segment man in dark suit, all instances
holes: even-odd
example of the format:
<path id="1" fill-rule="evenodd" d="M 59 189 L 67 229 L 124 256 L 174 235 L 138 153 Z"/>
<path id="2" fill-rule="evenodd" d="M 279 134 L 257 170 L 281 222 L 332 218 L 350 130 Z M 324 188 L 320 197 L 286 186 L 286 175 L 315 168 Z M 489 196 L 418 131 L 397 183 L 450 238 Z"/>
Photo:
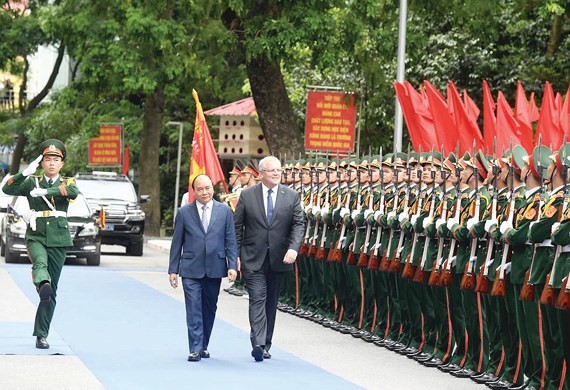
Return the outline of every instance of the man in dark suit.
<path id="1" fill-rule="evenodd" d="M 285 272 L 292 270 L 300 247 L 304 228 L 303 214 L 298 192 L 280 184 L 282 170 L 280 161 L 276 157 L 270 156 L 260 160 L 259 167 L 262 177 L 261 183 L 242 191 L 235 212 L 235 223 L 241 268 L 249 295 L 249 320 L 251 329 L 250 336 L 253 349 L 251 354 L 257 362 L 272 357 L 269 353 L 275 324 L 277 304 Z"/>
<path id="2" fill-rule="evenodd" d="M 237 249 L 233 215 L 228 206 L 213 199 L 213 183 L 207 175 L 198 175 L 191 184 L 197 200 L 180 208 L 177 213 L 170 252 L 169 271 L 170 284 L 175 289 L 178 285 L 178 274 L 182 277 L 185 300 L 190 354 L 187 361 L 199 361 L 203 358 L 209 358 L 208 345 L 214 322 L 221 280 L 227 274 L 229 281 L 233 282 L 237 275 Z"/>

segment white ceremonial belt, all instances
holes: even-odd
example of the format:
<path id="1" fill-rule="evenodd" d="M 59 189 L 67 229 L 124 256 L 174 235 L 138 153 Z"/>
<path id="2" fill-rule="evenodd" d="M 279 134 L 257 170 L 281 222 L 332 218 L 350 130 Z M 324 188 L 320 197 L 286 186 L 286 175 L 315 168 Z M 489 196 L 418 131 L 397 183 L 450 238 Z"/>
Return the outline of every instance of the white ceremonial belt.
<path id="1" fill-rule="evenodd" d="M 570 245 L 565 245 L 567 246 L 563 246 L 560 248 L 562 253 L 566 253 L 570 252 Z"/>
<path id="2" fill-rule="evenodd" d="M 424 237 L 425 235 L 425 233 L 417 233 L 416 236 L 419 237 Z"/>
<path id="3" fill-rule="evenodd" d="M 67 217 L 67 213 L 63 211 L 62 211 L 43 210 L 45 211 L 37 211 L 33 213 L 33 216 L 38 217 Z"/>
<path id="4" fill-rule="evenodd" d="M 551 239 L 548 239 L 536 245 L 539 247 L 550 247 L 554 246 L 552 244 Z"/>

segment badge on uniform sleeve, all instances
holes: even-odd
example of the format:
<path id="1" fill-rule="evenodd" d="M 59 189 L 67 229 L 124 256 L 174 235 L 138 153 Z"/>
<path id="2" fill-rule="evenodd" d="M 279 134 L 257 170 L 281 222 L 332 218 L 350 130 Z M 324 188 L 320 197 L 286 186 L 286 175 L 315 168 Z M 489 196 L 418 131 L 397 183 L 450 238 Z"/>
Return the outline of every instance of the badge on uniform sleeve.
<path id="1" fill-rule="evenodd" d="M 536 217 L 536 210 L 532 207 L 525 212 L 524 217 L 526 219 L 530 220 L 534 220 Z"/>
<path id="2" fill-rule="evenodd" d="M 551 218 L 556 214 L 557 210 L 557 209 L 555 206 L 551 205 L 545 210 L 544 214 L 547 218 Z"/>

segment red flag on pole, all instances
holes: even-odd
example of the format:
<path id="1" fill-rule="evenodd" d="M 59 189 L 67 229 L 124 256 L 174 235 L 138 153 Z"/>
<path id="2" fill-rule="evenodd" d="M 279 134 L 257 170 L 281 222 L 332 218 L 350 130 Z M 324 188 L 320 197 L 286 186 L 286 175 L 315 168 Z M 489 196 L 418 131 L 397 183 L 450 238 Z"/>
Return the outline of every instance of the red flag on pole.
<path id="1" fill-rule="evenodd" d="M 131 145 L 127 144 L 124 151 L 123 159 L 122 174 L 127 176 L 130 168 L 130 146 Z"/>
<path id="2" fill-rule="evenodd" d="M 427 94 L 429 104 L 429 108 L 432 114 L 433 120 L 437 134 L 437 139 L 438 143 L 435 148 L 438 149 L 443 144 L 444 148 L 444 152 L 446 155 L 455 150 L 458 137 L 454 121 L 449 112 L 447 103 L 443 96 L 437 88 L 427 81 L 424 81 L 426 94 Z"/>
<path id="3" fill-rule="evenodd" d="M 562 144 L 563 138 L 563 132 L 560 126 L 560 118 L 555 105 L 555 97 L 554 92 L 549 82 L 546 82 L 539 116 L 537 131 L 536 131 L 534 144 L 536 145 L 538 141 L 538 137 L 542 135 L 542 144 L 547 146 L 554 150 L 558 150 Z"/>
<path id="4" fill-rule="evenodd" d="M 520 138 L 520 143 L 527 151 L 527 153 L 531 153 L 533 149 L 532 134 L 531 107 L 527 99 L 521 82 L 518 80 L 517 87 L 515 105 L 515 118 L 519 124 Z"/>
<path id="5" fill-rule="evenodd" d="M 486 151 L 493 151 L 493 142 L 497 135 L 496 127 L 496 123 L 495 110 L 496 106 L 491 93 L 488 83 L 483 79 L 483 101 L 484 107 L 483 112 L 484 134 L 484 144 Z"/>
<path id="6" fill-rule="evenodd" d="M 463 153 L 467 151 L 472 151 L 474 140 L 477 151 L 483 147 L 483 138 L 477 124 L 471 120 L 466 113 L 465 108 L 458 92 L 453 82 L 451 80 L 448 85 L 448 95 L 447 93 L 449 111 L 454 118 L 460 143 L 460 152 Z"/>
<path id="7" fill-rule="evenodd" d="M 569 85 L 563 105 L 560 111 L 560 126 L 566 135 L 566 139 L 570 139 L 570 85 Z"/>
<path id="8" fill-rule="evenodd" d="M 532 123 L 538 121 L 539 117 L 539 111 L 535 101 L 535 94 L 536 93 L 532 92 L 529 99 L 530 108 L 529 113 L 530 119 Z"/>
<path id="9" fill-rule="evenodd" d="M 196 115 L 192 146 L 192 154 L 190 164 L 189 186 L 188 191 L 189 203 L 195 199 L 192 188 L 192 183 L 195 177 L 201 174 L 205 174 L 209 176 L 214 184 L 222 182 L 225 192 L 228 192 L 224 176 L 217 153 L 216 153 L 210 133 L 205 118 L 202 107 L 197 92 L 193 89 L 192 95 L 196 103 Z"/>
<path id="10" fill-rule="evenodd" d="M 416 115 L 405 86 L 398 82 L 394 82 L 394 86 L 397 98 L 399 102 L 406 124 L 411 142 L 414 149 L 418 150 L 419 146 L 423 148 L 423 141 L 421 131 L 418 121 L 416 119 Z"/>
<path id="11" fill-rule="evenodd" d="M 528 147 L 521 142 L 520 135 L 521 137 L 520 124 L 516 121 L 511 108 L 503 94 L 502 91 L 499 91 L 497 101 L 497 110 L 496 127 L 501 130 L 497 132 L 497 151 L 501 154 L 511 146 L 511 140 L 513 145 L 521 144 L 528 152 L 532 152 L 532 142 Z"/>

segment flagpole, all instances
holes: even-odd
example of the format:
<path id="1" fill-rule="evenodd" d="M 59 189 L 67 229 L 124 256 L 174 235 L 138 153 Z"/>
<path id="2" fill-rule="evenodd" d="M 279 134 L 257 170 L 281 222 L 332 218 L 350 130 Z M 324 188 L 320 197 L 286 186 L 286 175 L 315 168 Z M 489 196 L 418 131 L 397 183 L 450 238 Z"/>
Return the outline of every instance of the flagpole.
<path id="1" fill-rule="evenodd" d="M 405 73 L 405 61 L 406 39 L 407 8 L 407 0 L 400 0 L 399 17 L 399 33 L 398 44 L 397 67 L 397 81 L 403 84 Z M 399 103 L 397 97 L 395 97 L 395 113 L 394 136 L 394 152 L 400 152 L 402 149 L 402 134 L 403 124 L 402 111 Z"/>
<path id="2" fill-rule="evenodd" d="M 183 126 L 183 122 L 170 121 L 166 123 L 169 126 L 179 126 L 178 148 L 177 163 L 176 177 L 175 188 L 175 192 L 173 212 L 173 225 L 174 223 L 174 218 L 176 214 L 179 202 L 179 186 L 180 180 L 181 160 L 182 146 Z"/>

